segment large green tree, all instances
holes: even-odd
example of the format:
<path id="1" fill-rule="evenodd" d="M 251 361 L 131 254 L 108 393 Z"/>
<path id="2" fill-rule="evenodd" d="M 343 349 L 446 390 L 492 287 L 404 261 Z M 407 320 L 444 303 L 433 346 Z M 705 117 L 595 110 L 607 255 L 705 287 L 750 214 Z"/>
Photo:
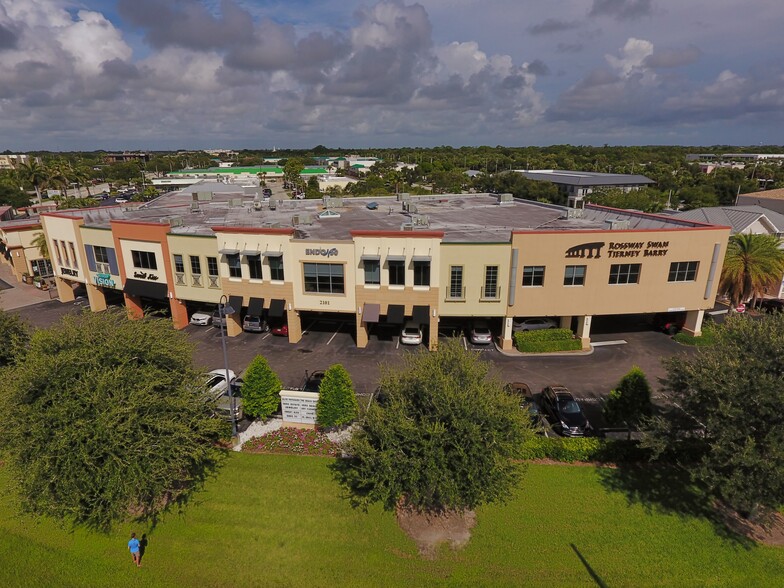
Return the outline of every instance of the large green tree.
<path id="1" fill-rule="evenodd" d="M 777 236 L 761 234 L 737 234 L 730 237 L 721 274 L 720 291 L 726 294 L 734 307 L 741 302 L 745 302 L 762 294 L 767 286 L 780 283 L 784 272 L 784 252 L 781 248 L 782 242 Z"/>
<path id="2" fill-rule="evenodd" d="M 762 519 L 784 505 L 784 412 L 781 407 L 784 388 L 784 314 L 775 314 L 760 320 L 751 320 L 742 316 L 729 317 L 725 323 L 715 327 L 716 344 L 700 348 L 696 355 L 673 357 L 666 361 L 667 376 L 664 382 L 666 394 L 676 410 L 666 418 L 658 417 L 650 420 L 651 431 L 646 441 L 658 457 L 673 456 L 699 486 L 750 519 Z"/>
<path id="3" fill-rule="evenodd" d="M 17 187 L 13 187 L 12 185 L 0 183 L 0 204 L 9 205 L 15 208 L 19 208 L 29 206 L 30 202 L 30 197 L 25 191 L 21 190 Z"/>
<path id="4" fill-rule="evenodd" d="M 514 460 L 530 428 L 526 412 L 520 410 L 519 402 L 504 392 L 500 383 L 488 378 L 488 365 L 477 354 L 465 351 L 457 339 L 440 345 L 438 352 L 407 355 L 402 367 L 384 368 L 379 390 L 383 401 L 370 407 L 360 427 L 353 435 L 346 448 L 349 457 L 335 462 L 334 471 L 339 483 L 348 490 L 355 505 L 364 506 L 378 501 L 388 510 L 403 506 L 426 512 L 450 510 L 461 511 L 506 498 L 513 490 L 521 477 L 521 465 Z"/>
<path id="5" fill-rule="evenodd" d="M 353 421 L 358 416 L 358 405 L 350 376 L 346 369 L 341 364 L 336 364 L 329 367 L 326 371 L 319 387 L 319 399 L 317 405 L 317 423 L 322 426 L 331 427 L 345 425 Z"/>
<path id="6" fill-rule="evenodd" d="M 631 428 L 636 427 L 643 418 L 651 415 L 652 410 L 651 397 L 651 388 L 643 371 L 635 365 L 620 381 L 617 387 L 611 391 L 603 410 L 605 419 L 610 425 L 625 425 Z"/>
<path id="7" fill-rule="evenodd" d="M 18 176 L 24 181 L 33 186 L 39 204 L 41 201 L 41 196 L 40 187 L 46 183 L 48 176 L 47 170 L 43 165 L 39 164 L 36 158 L 31 157 L 27 162 L 21 163 L 17 170 Z"/>
<path id="8" fill-rule="evenodd" d="M 29 342 L 30 333 L 28 325 L 16 315 L 2 309 L 0 309 L 0 339 L 3 343 L 0 347 L 0 367 L 6 366 L 14 362 L 15 359 L 24 356 Z"/>
<path id="9" fill-rule="evenodd" d="M 0 391 L 0 445 L 4 450 L 24 510 L 103 531 L 126 519 L 154 520 L 161 512 L 188 499 L 220 461 L 223 452 L 218 445 L 223 423 L 211 417 L 212 408 L 204 396 L 202 376 L 192 368 L 192 344 L 167 321 L 149 318 L 132 322 L 123 312 L 111 311 L 64 317 L 59 324 L 33 333 L 25 358 L 6 369 L 5 384 Z"/>

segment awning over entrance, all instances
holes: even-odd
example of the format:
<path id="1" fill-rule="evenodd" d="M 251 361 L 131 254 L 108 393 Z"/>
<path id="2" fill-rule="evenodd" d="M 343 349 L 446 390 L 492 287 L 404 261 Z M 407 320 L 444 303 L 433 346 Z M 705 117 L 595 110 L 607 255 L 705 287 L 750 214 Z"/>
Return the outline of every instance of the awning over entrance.
<path id="1" fill-rule="evenodd" d="M 166 284 L 157 283 L 133 279 L 126 279 L 123 290 L 127 295 L 157 299 L 166 299 L 168 296 L 168 288 Z"/>
<path id="2" fill-rule="evenodd" d="M 362 317 L 362 321 L 366 323 L 378 323 L 380 314 L 380 304 L 365 303 L 363 309 Z"/>
<path id="3" fill-rule="evenodd" d="M 426 305 L 416 305 L 413 307 L 412 320 L 415 322 L 421 324 L 429 324 L 429 319 L 430 307 Z"/>
<path id="4" fill-rule="evenodd" d="M 374 254 L 362 254 L 360 258 L 363 261 L 380 261 L 381 257 L 380 255 Z"/>
<path id="5" fill-rule="evenodd" d="M 402 305 L 395 305 L 389 304 L 387 312 L 387 317 L 386 322 L 392 324 L 403 324 L 405 321 L 405 307 Z"/>
<path id="6" fill-rule="evenodd" d="M 387 255 L 386 257 L 387 261 L 404 261 L 406 260 L 406 256 L 404 255 Z"/>
<path id="7" fill-rule="evenodd" d="M 279 318 L 284 316 L 285 308 L 285 301 L 280 299 L 271 299 L 270 306 L 268 316 L 272 318 Z"/>
<path id="8" fill-rule="evenodd" d="M 265 257 L 282 257 L 283 255 L 282 251 L 265 251 L 261 254 Z"/>
<path id="9" fill-rule="evenodd" d="M 240 313 L 243 305 L 243 296 L 231 295 L 228 299 L 229 305 L 234 311 L 234 313 Z"/>
<path id="10" fill-rule="evenodd" d="M 240 251 L 238 248 L 234 248 L 226 247 L 227 248 L 219 249 L 219 253 L 222 255 L 236 255 L 240 253 Z"/>
<path id="11" fill-rule="evenodd" d="M 249 301 L 247 314 L 251 316 L 261 316 L 263 313 L 264 299 L 260 298 L 250 297 Z"/>
<path id="12" fill-rule="evenodd" d="M 413 261 L 418 262 L 429 262 L 432 260 L 431 256 L 423 255 L 414 255 L 412 258 Z"/>

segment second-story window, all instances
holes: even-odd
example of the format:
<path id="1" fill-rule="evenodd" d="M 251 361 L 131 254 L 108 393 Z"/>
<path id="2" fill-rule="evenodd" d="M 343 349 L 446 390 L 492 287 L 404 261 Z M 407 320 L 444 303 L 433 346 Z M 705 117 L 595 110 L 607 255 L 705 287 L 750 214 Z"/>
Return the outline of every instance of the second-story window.
<path id="1" fill-rule="evenodd" d="M 274 281 L 284 281 L 284 271 L 283 256 L 278 256 L 276 257 L 269 257 L 270 279 Z"/>
<path id="2" fill-rule="evenodd" d="M 175 273 L 184 273 L 185 270 L 184 265 L 183 256 L 175 253 L 174 258 Z"/>
<path id="3" fill-rule="evenodd" d="M 157 270 L 157 263 L 155 255 L 153 252 L 131 250 L 134 268 Z"/>
<path id="4" fill-rule="evenodd" d="M 247 261 L 249 270 L 249 274 L 251 279 L 262 280 L 262 268 L 261 255 L 247 255 Z"/>
<path id="5" fill-rule="evenodd" d="M 232 278 L 242 278 L 241 267 L 241 262 L 239 254 L 227 254 L 226 258 L 229 270 L 229 276 Z"/>
<path id="6" fill-rule="evenodd" d="M 388 260 L 389 285 L 405 286 L 405 261 L 399 260 Z"/>
<path id="7" fill-rule="evenodd" d="M 545 270 L 545 266 L 525 266 L 523 269 L 523 275 L 522 286 L 526 286 L 530 287 L 535 286 L 543 286 Z"/>
<path id="8" fill-rule="evenodd" d="M 430 286 L 430 261 L 415 261 L 413 262 L 414 278 L 414 286 Z"/>
<path id="9" fill-rule="evenodd" d="M 380 260 L 369 260 L 367 259 L 363 261 L 364 269 L 364 281 L 365 285 L 380 285 L 381 280 L 380 269 Z"/>
<path id="10" fill-rule="evenodd" d="M 450 276 L 449 297 L 455 299 L 459 299 L 463 298 L 463 266 L 450 266 Z"/>
<path id="11" fill-rule="evenodd" d="M 495 299 L 498 297 L 498 266 L 486 266 L 485 271 L 485 281 L 482 293 L 482 298 Z"/>
<path id="12" fill-rule="evenodd" d="M 190 262 L 191 270 L 192 274 L 197 275 L 201 275 L 201 267 L 200 258 L 197 256 L 190 256 Z"/>

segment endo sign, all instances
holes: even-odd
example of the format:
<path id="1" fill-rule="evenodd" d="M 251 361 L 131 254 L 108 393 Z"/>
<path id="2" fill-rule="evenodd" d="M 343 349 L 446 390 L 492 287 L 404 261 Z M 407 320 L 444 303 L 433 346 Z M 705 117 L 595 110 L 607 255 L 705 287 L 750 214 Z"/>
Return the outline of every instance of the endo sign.
<path id="1" fill-rule="evenodd" d="M 281 403 L 283 422 L 283 426 L 293 426 L 303 428 L 314 428 L 316 423 L 316 410 L 319 394 L 315 392 L 309 392 L 297 390 L 284 390 L 280 390 Z"/>

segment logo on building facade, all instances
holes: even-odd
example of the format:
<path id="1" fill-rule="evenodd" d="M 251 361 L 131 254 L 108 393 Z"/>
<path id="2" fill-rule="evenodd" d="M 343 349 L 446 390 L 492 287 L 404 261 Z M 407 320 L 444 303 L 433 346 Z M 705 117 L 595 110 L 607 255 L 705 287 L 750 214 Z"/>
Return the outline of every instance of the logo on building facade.
<path id="1" fill-rule="evenodd" d="M 326 248 L 308 248 L 304 251 L 306 255 L 313 255 L 318 256 L 329 257 L 335 256 L 339 253 L 337 248 L 324 249 Z"/>
<path id="2" fill-rule="evenodd" d="M 74 277 L 78 277 L 79 273 L 77 270 L 75 270 L 68 268 L 63 268 L 65 267 L 61 268 L 61 274 Z"/>
<path id="3" fill-rule="evenodd" d="M 151 280 L 152 281 L 156 281 L 160 278 L 156 275 L 151 273 L 135 271 L 134 274 L 134 278 Z"/>
<path id="4" fill-rule="evenodd" d="M 601 250 L 605 243 L 603 242 L 595 242 L 591 243 L 586 243 L 572 247 L 566 250 L 565 255 L 566 258 L 600 258 Z"/>
<path id="5" fill-rule="evenodd" d="M 103 274 L 99 273 L 94 276 L 94 281 L 97 286 L 104 287 L 115 288 L 116 285 L 110 274 Z"/>
<path id="6" fill-rule="evenodd" d="M 608 247 L 607 256 L 611 258 L 659 257 L 667 254 L 669 246 L 669 241 L 642 241 L 640 242 L 610 242 Z M 565 255 L 566 258 L 592 258 L 597 259 L 601 257 L 601 250 L 608 243 L 602 242 L 592 242 L 574 246 L 566 250 Z"/>

